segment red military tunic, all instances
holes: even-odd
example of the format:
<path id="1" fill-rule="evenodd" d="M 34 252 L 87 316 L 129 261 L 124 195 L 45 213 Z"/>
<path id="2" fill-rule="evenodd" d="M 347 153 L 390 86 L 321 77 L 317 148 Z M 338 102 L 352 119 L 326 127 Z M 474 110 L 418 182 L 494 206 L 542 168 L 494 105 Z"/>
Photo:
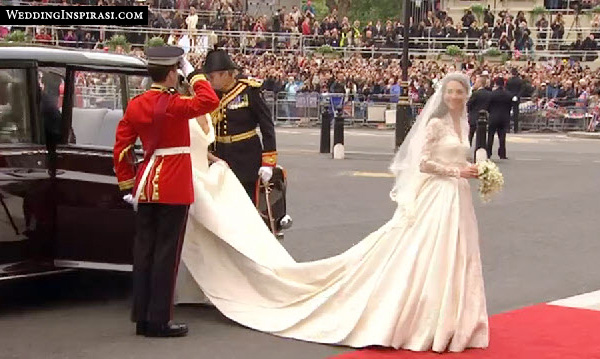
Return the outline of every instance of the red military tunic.
<path id="1" fill-rule="evenodd" d="M 190 81 L 196 96 L 182 96 L 158 85 L 153 85 L 151 89 L 131 100 L 124 115 L 117 128 L 114 152 L 114 164 L 120 190 L 134 189 L 133 194 L 137 192 L 139 186 L 143 186 L 139 198 L 139 203 L 188 204 L 193 203 L 193 192 L 191 159 L 189 153 L 180 153 L 165 155 L 157 155 L 174 148 L 190 148 L 189 119 L 211 112 L 216 109 L 219 103 L 219 99 L 209 83 L 203 75 L 197 74 L 191 77 Z M 138 136 L 140 138 L 145 152 L 149 150 L 150 143 L 156 143 L 155 157 L 144 183 L 140 183 L 150 159 L 147 154 L 136 175 L 132 157 L 132 149 Z M 168 96 L 165 119 L 158 135 L 153 127 L 153 119 L 155 108 L 161 96 Z"/>

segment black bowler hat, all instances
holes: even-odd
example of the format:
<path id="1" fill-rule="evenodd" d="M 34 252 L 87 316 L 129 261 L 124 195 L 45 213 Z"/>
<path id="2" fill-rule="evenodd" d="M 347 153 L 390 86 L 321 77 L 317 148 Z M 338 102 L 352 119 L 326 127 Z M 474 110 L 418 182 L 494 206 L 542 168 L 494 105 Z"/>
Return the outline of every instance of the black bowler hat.
<path id="1" fill-rule="evenodd" d="M 180 60 L 184 54 L 184 50 L 182 48 L 175 46 L 159 46 L 157 47 L 151 47 L 146 50 L 147 61 L 148 65 L 168 66 L 172 66 L 177 64 Z"/>
<path id="2" fill-rule="evenodd" d="M 235 70 L 240 69 L 232 60 L 229 55 L 226 51 L 222 50 L 215 49 L 208 52 L 205 59 L 202 70 L 203 73 L 207 74 L 218 71 Z"/>

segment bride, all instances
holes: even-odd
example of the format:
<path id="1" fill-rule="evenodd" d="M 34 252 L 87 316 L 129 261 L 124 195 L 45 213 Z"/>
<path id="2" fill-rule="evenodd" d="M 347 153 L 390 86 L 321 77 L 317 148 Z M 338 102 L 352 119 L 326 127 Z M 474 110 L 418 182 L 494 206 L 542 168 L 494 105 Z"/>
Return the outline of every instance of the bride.
<path id="1" fill-rule="evenodd" d="M 465 160 L 469 147 L 465 105 L 470 92 L 469 78 L 459 73 L 451 73 L 443 79 L 437 91 L 428 102 L 394 159 L 390 169 L 396 174 L 396 183 L 390 195 L 399 205 L 390 220 L 350 249 L 334 257 L 305 263 L 297 263 L 268 230 L 237 179 L 222 161 L 208 165 L 207 147 L 214 139 L 214 130 L 208 123 L 204 131 L 195 120 L 190 121 L 195 200 L 190 209 L 176 294 L 178 303 L 210 302 L 227 317 L 247 327 L 285 337 L 315 342 L 361 347 L 375 345 L 419 351 L 462 351 L 466 348 L 488 347 L 489 333 L 476 221 L 468 179 L 477 177 L 477 169 Z"/>

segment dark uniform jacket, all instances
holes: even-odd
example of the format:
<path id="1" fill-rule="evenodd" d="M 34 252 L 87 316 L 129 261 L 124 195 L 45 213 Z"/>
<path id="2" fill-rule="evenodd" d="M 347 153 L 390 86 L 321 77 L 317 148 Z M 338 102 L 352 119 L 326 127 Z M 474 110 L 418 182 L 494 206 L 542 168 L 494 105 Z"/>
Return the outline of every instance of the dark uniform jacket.
<path id="1" fill-rule="evenodd" d="M 270 110 L 261 94 L 262 81 L 254 79 L 238 79 L 233 88 L 225 93 L 219 91 L 217 93 L 221 101 L 218 108 L 210 114 L 215 128 L 216 138 L 212 151 L 216 156 L 227 162 L 232 170 L 241 182 L 255 182 L 258 178 L 258 171 L 261 166 L 275 167 L 277 160 L 275 129 Z M 262 137 L 262 143 L 257 131 L 258 126 Z"/>
<path id="2" fill-rule="evenodd" d="M 524 81 L 519 77 L 511 77 L 507 82 L 506 86 L 506 90 L 508 90 L 513 96 L 517 96 L 519 98 L 521 97 L 524 84 L 523 83 Z"/>
<path id="3" fill-rule="evenodd" d="M 488 110 L 489 105 L 491 96 L 491 92 L 486 88 L 482 88 L 475 91 L 471 96 L 467 103 L 469 126 L 476 126 L 477 124 L 480 109 L 481 110 Z"/>
<path id="4" fill-rule="evenodd" d="M 496 124 L 510 124 L 510 114 L 512 107 L 512 98 L 513 96 L 510 92 L 503 88 L 498 88 L 492 92 L 490 100 L 489 109 L 489 122 Z"/>

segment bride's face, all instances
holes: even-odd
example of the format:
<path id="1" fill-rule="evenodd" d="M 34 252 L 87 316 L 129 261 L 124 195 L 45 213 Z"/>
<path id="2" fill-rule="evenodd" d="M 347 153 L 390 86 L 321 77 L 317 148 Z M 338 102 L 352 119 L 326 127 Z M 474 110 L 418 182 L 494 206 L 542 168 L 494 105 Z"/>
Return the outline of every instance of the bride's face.
<path id="1" fill-rule="evenodd" d="M 444 101 L 450 111 L 462 111 L 466 105 L 467 97 L 467 92 L 463 84 L 457 81 L 451 81 L 447 83 L 443 96 L 444 96 Z"/>

